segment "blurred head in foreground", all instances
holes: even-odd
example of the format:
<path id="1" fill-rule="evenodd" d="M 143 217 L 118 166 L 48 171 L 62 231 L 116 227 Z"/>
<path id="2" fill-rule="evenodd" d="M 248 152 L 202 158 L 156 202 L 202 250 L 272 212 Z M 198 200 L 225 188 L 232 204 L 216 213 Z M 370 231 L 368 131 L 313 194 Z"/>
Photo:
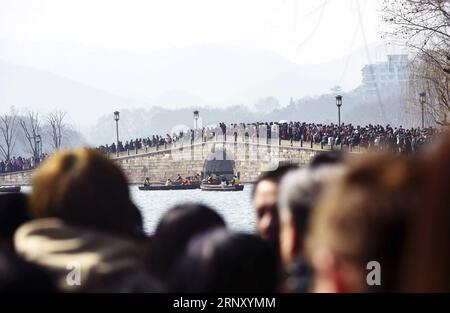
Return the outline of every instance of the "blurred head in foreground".
<path id="1" fill-rule="evenodd" d="M 312 273 L 310 267 L 305 258 L 305 242 L 307 227 L 311 213 L 327 181 L 343 173 L 344 169 L 343 165 L 337 166 L 326 163 L 325 165 L 313 167 L 309 166 L 287 173 L 282 180 L 280 186 L 278 205 L 280 209 L 280 252 L 281 258 L 284 268 L 285 279 L 282 287 L 283 291 L 292 292 L 306 292 L 309 290 Z"/>
<path id="2" fill-rule="evenodd" d="M 420 208 L 408 241 L 408 249 L 406 257 L 407 262 L 406 266 L 407 270 L 403 286 L 405 291 L 412 292 L 450 292 L 450 176 L 450 135 L 448 132 L 439 137 L 422 158 L 426 169 L 425 183 L 421 197 Z"/>
<path id="3" fill-rule="evenodd" d="M 78 149 L 58 152 L 43 163 L 38 170 L 33 178 L 33 188 L 30 199 L 30 212 L 34 218 L 51 217 L 61 218 L 66 222 L 94 228 L 130 236 L 140 236 L 143 232 L 142 219 L 139 211 L 130 199 L 129 190 L 125 176 L 115 164 L 96 151 L 89 149 Z"/>
<path id="4" fill-rule="evenodd" d="M 335 165 L 342 164 L 347 156 L 346 155 L 346 154 L 339 150 L 335 150 L 333 151 L 329 151 L 317 154 L 311 161 L 309 165 L 312 168 L 317 168 L 326 165 Z"/>
<path id="5" fill-rule="evenodd" d="M 306 167 L 287 173 L 281 181 L 278 204 L 280 211 L 280 252 L 282 260 L 285 265 L 293 261 L 295 257 L 303 254 L 306 231 L 309 220 L 310 214 L 327 180 L 337 176 L 343 172 L 343 167 L 338 167 L 329 165 L 325 165 L 320 167 Z"/>
<path id="6" fill-rule="evenodd" d="M 15 232 L 20 225 L 28 221 L 29 217 L 27 211 L 27 199 L 25 195 L 21 193 L 8 193 L 4 194 L 0 194 L 0 293 L 13 292 L 54 292 L 56 289 L 46 271 L 32 264 L 25 262 L 16 255 L 13 245 L 13 237 Z"/>
<path id="7" fill-rule="evenodd" d="M 27 198 L 25 194 L 21 193 L 7 193 L 3 194 L 0 194 L 0 247 L 2 246 L 2 242 L 6 244 L 11 243 L 14 233 L 19 226 L 29 220 L 29 215 L 27 211 Z"/>
<path id="8" fill-rule="evenodd" d="M 314 292 L 356 292 L 379 291 L 397 291 L 400 278 L 402 274 L 402 263 L 408 229 L 414 210 L 417 206 L 417 197 L 420 179 L 420 168 L 414 160 L 395 156 L 365 156 L 365 159 L 353 165 L 347 173 L 329 182 L 312 214 L 307 246 L 309 256 L 315 271 Z M 381 266 L 381 285 L 378 284 L 376 273 L 370 271 L 377 268 L 373 261 Z"/>
<path id="9" fill-rule="evenodd" d="M 225 223 L 221 216 L 205 205 L 192 203 L 177 205 L 165 213 L 161 219 L 157 227 L 152 241 L 147 264 L 151 273 L 159 280 L 165 281 L 173 266 L 178 260 L 183 253 L 190 239 L 194 236 L 202 232 L 218 227 L 225 227 Z"/>
<path id="10" fill-rule="evenodd" d="M 41 293 L 56 292 L 57 289 L 50 276 L 46 270 L 30 263 L 26 262 L 13 253 L 9 253 L 5 251 L 0 251 L 0 293 Z"/>
<path id="11" fill-rule="evenodd" d="M 71 292 L 131 292 L 154 291 L 157 287 L 145 271 L 143 259 L 145 248 L 140 239 L 144 239 L 141 216 L 138 210 L 131 201 L 126 180 L 120 169 L 112 162 L 93 150 L 85 149 L 77 149 L 58 152 L 43 163 L 33 178 L 33 188 L 30 198 L 30 211 L 33 219 L 18 228 L 14 236 L 14 245 L 18 255 L 28 262 L 45 269 L 50 273 L 52 280 L 60 291 Z"/>
<path id="12" fill-rule="evenodd" d="M 210 292 L 214 293 L 233 292 L 238 293 L 247 292 L 275 292 L 277 280 L 276 269 L 276 259 L 273 251 L 266 242 L 254 235 L 238 233 L 232 233 L 225 230 L 215 230 L 195 237 L 190 241 L 186 251 L 170 279 L 169 292 Z"/>
<path id="13" fill-rule="evenodd" d="M 277 169 L 273 171 L 263 173 L 258 179 L 254 185 L 252 197 L 253 199 L 253 205 L 256 211 L 256 231 L 259 236 L 270 243 L 276 251 L 278 251 L 279 243 L 279 215 L 277 203 L 278 199 L 279 184 L 283 176 L 289 171 L 297 168 L 297 166 L 291 165 L 284 166 L 281 166 Z"/>

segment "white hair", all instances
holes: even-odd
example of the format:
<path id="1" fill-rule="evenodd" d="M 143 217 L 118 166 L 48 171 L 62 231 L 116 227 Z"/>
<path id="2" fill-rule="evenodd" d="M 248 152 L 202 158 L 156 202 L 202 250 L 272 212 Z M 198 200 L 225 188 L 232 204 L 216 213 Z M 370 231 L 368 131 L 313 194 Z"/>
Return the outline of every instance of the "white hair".
<path id="1" fill-rule="evenodd" d="M 289 172 L 282 178 L 279 189 L 278 206 L 280 210 L 280 217 L 282 221 L 287 221 L 291 219 L 295 210 L 311 210 L 314 206 L 317 199 L 326 183 L 330 180 L 342 174 L 344 169 L 343 165 L 325 165 L 315 168 L 305 167 Z"/>

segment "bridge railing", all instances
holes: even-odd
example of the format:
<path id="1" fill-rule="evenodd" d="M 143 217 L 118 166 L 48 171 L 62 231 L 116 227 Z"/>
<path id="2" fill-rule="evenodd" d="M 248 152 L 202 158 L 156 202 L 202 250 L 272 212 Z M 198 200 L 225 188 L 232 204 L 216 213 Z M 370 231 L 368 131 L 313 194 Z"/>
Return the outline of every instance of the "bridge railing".
<path id="1" fill-rule="evenodd" d="M 195 144 L 208 143 L 230 143 L 261 144 L 259 145 L 269 144 L 273 145 L 273 142 L 270 142 L 270 138 L 267 139 L 266 143 L 260 141 L 258 137 L 252 136 L 235 136 L 237 135 L 229 136 L 224 135 L 222 136 L 204 136 L 189 140 L 185 140 L 175 141 L 169 144 L 167 143 L 150 147 L 147 146 L 119 152 L 118 156 L 119 158 L 143 154 L 160 152 L 175 149 L 179 149 L 185 147 L 189 147 Z M 362 152 L 367 150 L 360 146 L 342 145 L 344 144 L 336 145 L 330 145 L 322 143 L 315 143 L 314 141 L 292 140 L 279 139 L 277 145 L 281 147 L 286 147 L 328 151 L 339 150 L 350 152 Z M 109 153 L 108 158 L 117 158 L 116 153 Z"/>

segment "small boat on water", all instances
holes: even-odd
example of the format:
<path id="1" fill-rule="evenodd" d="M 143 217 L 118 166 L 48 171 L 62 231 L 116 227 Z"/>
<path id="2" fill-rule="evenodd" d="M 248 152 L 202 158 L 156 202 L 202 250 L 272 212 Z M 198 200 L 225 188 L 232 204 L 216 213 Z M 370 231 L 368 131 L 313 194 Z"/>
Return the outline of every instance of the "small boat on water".
<path id="1" fill-rule="evenodd" d="M 214 158 L 215 159 L 208 158 L 205 162 L 203 173 L 203 180 L 200 186 L 201 191 L 241 191 L 245 188 L 239 181 L 240 173 L 234 174 L 236 173 L 235 162 L 226 155 L 226 151 L 220 150 L 215 153 L 216 156 L 223 156 L 218 159 Z"/>
<path id="2" fill-rule="evenodd" d="M 222 155 L 223 158 L 208 158 L 205 162 L 203 170 L 201 174 L 202 180 L 201 182 L 196 180 L 192 182 L 188 185 L 184 185 L 179 183 L 173 183 L 170 185 L 166 185 L 162 183 L 155 184 L 151 184 L 147 178 L 149 184 L 142 185 L 138 187 L 140 191 L 163 190 L 185 190 L 200 189 L 206 191 L 241 191 L 244 189 L 244 185 L 240 184 L 239 181 L 240 173 L 235 174 L 235 164 L 234 160 L 229 160 L 226 156 L 225 151 L 220 150 L 215 153 L 215 155 Z"/>
<path id="3" fill-rule="evenodd" d="M 216 185 L 202 184 L 200 187 L 202 191 L 222 191 L 220 192 L 229 191 L 241 191 L 244 189 L 244 185 L 232 185 L 226 186 Z"/>
<path id="4" fill-rule="evenodd" d="M 199 182 L 195 182 L 188 185 L 176 184 L 168 186 L 162 184 L 158 185 L 153 185 L 141 186 L 137 187 L 142 191 L 162 190 L 187 190 L 198 189 L 200 188 L 200 184 Z"/>
<path id="5" fill-rule="evenodd" d="M 21 190 L 21 186 L 0 186 L 0 193 L 9 193 L 20 192 Z"/>

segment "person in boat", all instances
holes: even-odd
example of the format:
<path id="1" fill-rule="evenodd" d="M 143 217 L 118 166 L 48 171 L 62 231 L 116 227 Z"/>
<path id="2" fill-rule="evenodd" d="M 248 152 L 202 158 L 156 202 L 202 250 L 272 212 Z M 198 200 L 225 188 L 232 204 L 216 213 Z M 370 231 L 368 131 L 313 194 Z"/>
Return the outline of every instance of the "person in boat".
<path id="1" fill-rule="evenodd" d="M 172 186 L 172 181 L 169 177 L 169 179 L 167 179 L 167 182 L 166 180 L 165 186 Z"/>
<path id="2" fill-rule="evenodd" d="M 178 173 L 177 178 L 175 181 L 176 183 L 181 184 L 183 183 L 183 177 L 179 174 Z"/>
<path id="3" fill-rule="evenodd" d="M 201 180 L 200 174 L 196 173 L 193 178 L 194 179 L 192 180 L 197 182 Z"/>
<path id="4" fill-rule="evenodd" d="M 144 181 L 144 186 L 150 186 L 150 181 L 149 177 L 146 177 Z"/>
<path id="5" fill-rule="evenodd" d="M 191 184 L 190 177 L 186 177 L 183 181 L 183 183 L 182 184 L 186 186 L 192 185 Z"/>
<path id="6" fill-rule="evenodd" d="M 228 185 L 228 180 L 227 182 L 226 178 L 223 178 L 221 183 L 221 187 L 227 187 Z"/>
<path id="7" fill-rule="evenodd" d="M 218 184 L 219 179 L 217 175 L 214 173 L 212 173 L 208 178 L 208 182 L 212 184 Z"/>
<path id="8" fill-rule="evenodd" d="M 238 176 L 236 175 L 234 175 L 232 180 L 232 184 L 233 186 L 237 186 L 240 185 L 240 180 Z"/>

